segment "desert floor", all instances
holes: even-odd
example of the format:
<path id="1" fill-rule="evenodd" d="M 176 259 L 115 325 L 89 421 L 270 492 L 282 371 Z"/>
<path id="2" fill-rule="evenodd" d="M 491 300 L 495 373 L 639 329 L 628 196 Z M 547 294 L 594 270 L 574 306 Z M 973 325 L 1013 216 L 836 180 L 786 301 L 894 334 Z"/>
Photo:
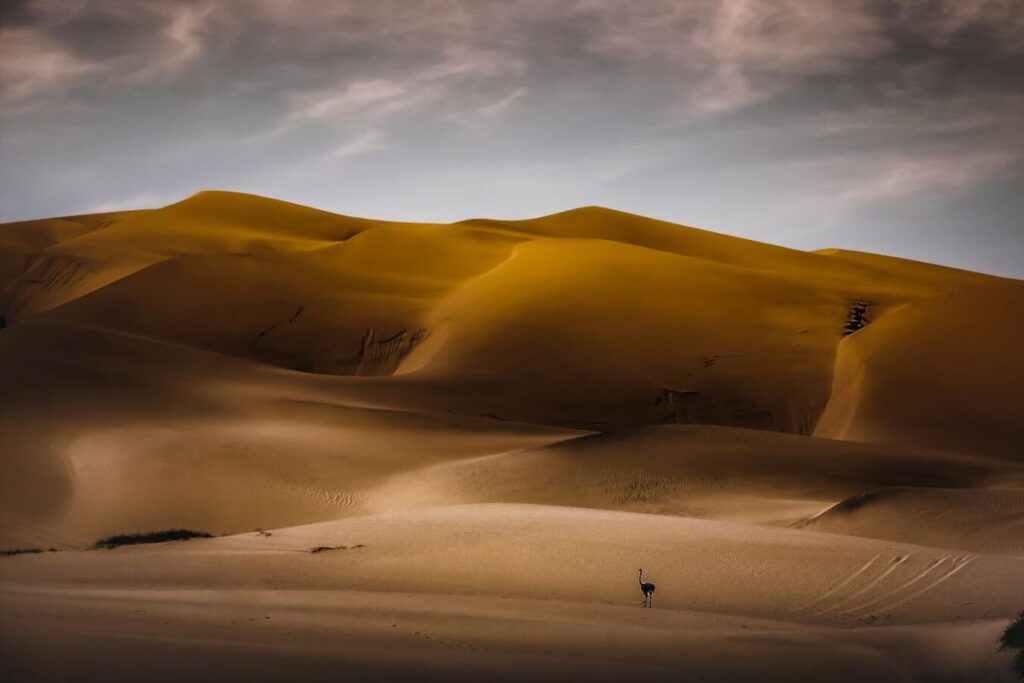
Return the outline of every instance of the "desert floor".
<path id="1" fill-rule="evenodd" d="M 0 556 L 0 679 L 13 681 L 206 680 L 1014 681 L 1010 652 L 996 652 L 999 634 L 1024 603 L 1024 283 L 898 259 L 844 251 L 800 252 L 592 207 L 527 221 L 472 220 L 449 225 L 399 224 L 338 216 L 257 197 L 211 191 L 160 209 L 0 225 L 0 548 L 43 551 Z M 205 531 L 213 537 L 98 550 L 92 544 L 109 535 L 174 529 Z M 637 569 L 658 586 L 651 609 L 643 609 Z"/>

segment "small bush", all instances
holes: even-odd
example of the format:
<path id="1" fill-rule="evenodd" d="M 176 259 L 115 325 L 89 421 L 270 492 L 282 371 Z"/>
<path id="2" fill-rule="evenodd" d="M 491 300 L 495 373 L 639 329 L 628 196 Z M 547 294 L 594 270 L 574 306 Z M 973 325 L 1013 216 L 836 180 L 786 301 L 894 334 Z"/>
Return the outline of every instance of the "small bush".
<path id="1" fill-rule="evenodd" d="M 1024 612 L 1023 612 L 1011 622 L 1004 631 L 1000 639 L 1000 650 L 1015 650 L 1014 663 L 1014 670 L 1022 681 L 1024 681 Z"/>
<path id="2" fill-rule="evenodd" d="M 308 552 L 313 553 L 318 553 L 337 550 L 343 550 L 363 548 L 364 544 L 357 544 L 350 546 L 345 545 L 331 546 L 319 546 L 308 549 Z"/>
<path id="3" fill-rule="evenodd" d="M 96 549 L 111 549 L 122 546 L 129 545 L 157 543 L 188 540 L 196 538 L 211 538 L 213 534 L 186 529 L 171 529 L 156 532 L 115 535 L 99 540 L 92 547 Z"/>

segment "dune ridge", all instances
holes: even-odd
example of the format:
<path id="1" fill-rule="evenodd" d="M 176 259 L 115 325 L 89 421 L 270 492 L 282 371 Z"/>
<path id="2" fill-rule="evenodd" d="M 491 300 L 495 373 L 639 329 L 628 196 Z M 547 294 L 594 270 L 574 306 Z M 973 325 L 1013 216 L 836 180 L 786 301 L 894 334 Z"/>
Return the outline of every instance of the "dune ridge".
<path id="1" fill-rule="evenodd" d="M 252 195 L 206 191 L 167 207 L 0 225 L 0 548 L 53 548 L 59 552 L 0 557 L 0 660 L 9 671 L 103 672 L 101 652 L 126 663 L 111 678 L 127 680 L 167 642 L 182 656 L 204 651 L 226 670 L 261 681 L 296 671 L 316 681 L 337 665 L 411 680 L 428 668 L 441 680 L 564 679 L 567 671 L 587 672 L 592 680 L 677 680 L 682 669 L 716 680 L 791 680 L 800 675 L 859 680 L 1012 680 L 987 640 L 1017 610 L 1024 583 L 1024 364 L 1024 282 L 907 260 L 843 250 L 798 251 L 592 206 L 527 220 L 471 219 L 450 224 L 401 223 L 342 216 Z M 217 538 L 104 551 L 86 550 L 101 537 L 188 528 Z M 636 567 L 659 581 L 654 610 L 637 611 Z M 64 668 L 47 660 L 45 634 L 61 623 Z M 203 677 L 177 657 L 168 657 L 166 678 Z M 648 636 L 611 650 L 620 622 Z M 776 645 L 790 653 L 788 669 L 770 656 Z M 242 650 L 265 666 L 242 665 L 233 653 Z"/>

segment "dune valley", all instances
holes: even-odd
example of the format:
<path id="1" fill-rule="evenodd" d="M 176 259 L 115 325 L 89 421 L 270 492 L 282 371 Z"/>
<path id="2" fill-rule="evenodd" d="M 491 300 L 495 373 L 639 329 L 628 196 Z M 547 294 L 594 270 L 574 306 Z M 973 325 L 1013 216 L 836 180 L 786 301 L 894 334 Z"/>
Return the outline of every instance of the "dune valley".
<path id="1" fill-rule="evenodd" d="M 528 220 L 471 219 L 444 224 L 390 222 L 344 216 L 253 195 L 209 190 L 160 208 L 0 224 L 0 657 L 3 680 L 288 680 L 1015 681 L 1010 652 L 997 650 L 999 636 L 1024 603 L 1024 282 L 887 256 L 841 250 L 799 251 L 598 207 L 585 207 Z M 95 549 L 101 538 L 189 529 L 204 537 Z M 644 609 L 638 569 L 656 588 L 651 609 Z"/>

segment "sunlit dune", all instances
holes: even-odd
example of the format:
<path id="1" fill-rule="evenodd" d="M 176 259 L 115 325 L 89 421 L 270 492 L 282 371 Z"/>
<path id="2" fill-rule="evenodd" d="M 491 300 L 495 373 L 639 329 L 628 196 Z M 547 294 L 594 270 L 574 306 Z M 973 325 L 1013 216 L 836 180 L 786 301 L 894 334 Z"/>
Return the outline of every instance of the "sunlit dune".
<path id="1" fill-rule="evenodd" d="M 164 208 L 28 221 L 0 226 L 0 548 L 48 551 L 0 557 L 0 668 L 17 680 L 95 673 L 109 680 L 217 680 L 217 671 L 248 680 L 430 680 L 526 680 L 1011 680 L 1008 654 L 993 652 L 999 632 L 1024 606 L 1024 282 L 917 262 L 844 250 L 797 251 L 597 207 L 514 221 L 475 219 L 449 224 L 398 223 L 347 217 L 257 196 L 205 191 Z M 216 537 L 104 551 L 90 548 L 106 536 L 168 529 L 198 530 Z M 642 610 L 637 569 L 658 585 L 651 610 Z"/>

